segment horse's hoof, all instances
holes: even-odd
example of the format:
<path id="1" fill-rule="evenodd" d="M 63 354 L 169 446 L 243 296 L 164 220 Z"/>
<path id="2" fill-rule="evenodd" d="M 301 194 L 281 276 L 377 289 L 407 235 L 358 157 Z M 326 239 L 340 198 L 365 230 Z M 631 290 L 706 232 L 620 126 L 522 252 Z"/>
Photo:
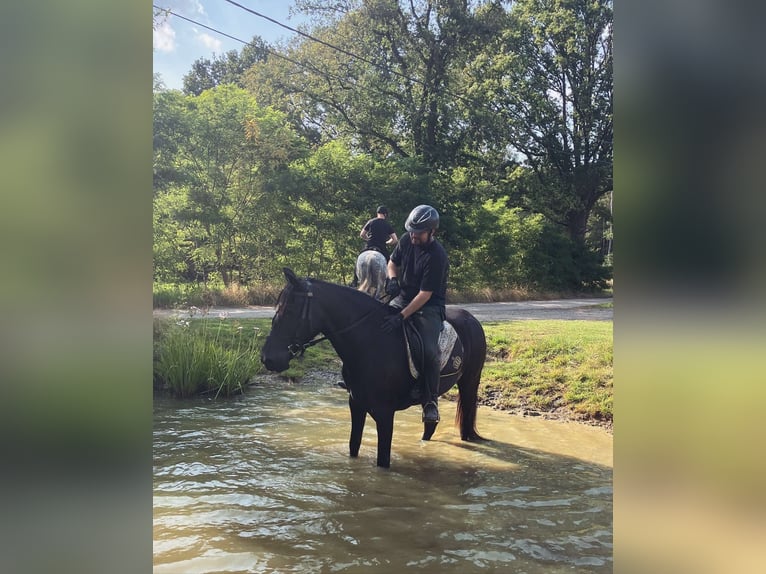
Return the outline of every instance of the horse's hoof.
<path id="1" fill-rule="evenodd" d="M 421 440 L 427 441 L 431 439 L 437 427 L 437 423 L 424 423 L 424 432 Z"/>
<path id="2" fill-rule="evenodd" d="M 440 418 L 438 408 L 435 402 L 428 402 L 423 408 L 422 418 L 422 422 L 429 424 L 435 424 L 439 422 Z"/>

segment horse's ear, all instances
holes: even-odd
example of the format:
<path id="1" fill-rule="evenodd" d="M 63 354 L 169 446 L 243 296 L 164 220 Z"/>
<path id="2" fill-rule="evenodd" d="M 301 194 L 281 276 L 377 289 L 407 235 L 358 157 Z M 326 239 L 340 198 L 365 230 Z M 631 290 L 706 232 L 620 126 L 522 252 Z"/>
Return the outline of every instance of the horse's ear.
<path id="1" fill-rule="evenodd" d="M 300 281 L 291 269 L 287 267 L 283 267 L 283 272 L 287 280 L 294 285 L 298 285 Z"/>

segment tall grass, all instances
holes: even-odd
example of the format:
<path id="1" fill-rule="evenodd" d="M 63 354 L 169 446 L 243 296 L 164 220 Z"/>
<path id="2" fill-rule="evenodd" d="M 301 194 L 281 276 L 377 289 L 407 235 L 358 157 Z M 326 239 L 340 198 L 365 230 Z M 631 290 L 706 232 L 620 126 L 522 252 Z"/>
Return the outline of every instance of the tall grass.
<path id="1" fill-rule="evenodd" d="M 262 342 L 260 337 L 262 329 L 268 329 L 267 320 L 243 320 L 231 321 L 223 314 L 217 318 L 206 317 L 194 320 L 155 320 L 154 335 L 155 350 L 154 357 L 154 389 L 179 397 L 209 394 L 228 396 L 242 392 L 244 387 L 253 376 L 261 372 L 259 357 Z"/>
<path id="2" fill-rule="evenodd" d="M 520 321 L 483 323 L 489 348 L 479 391 L 480 403 L 501 409 L 530 414 L 555 413 L 564 418 L 611 423 L 613 416 L 613 350 L 611 321 Z M 269 319 L 228 319 L 225 313 L 217 317 L 204 316 L 190 320 L 155 320 L 154 388 L 179 397 L 202 395 L 227 396 L 241 392 L 252 377 L 263 372 L 259 357 L 263 341 L 270 328 Z M 340 378 L 341 362 L 327 340 L 292 361 L 288 370 L 280 373 L 281 377 L 294 381 L 317 375 L 332 382 Z M 457 390 L 453 388 L 447 395 L 455 399 Z"/>

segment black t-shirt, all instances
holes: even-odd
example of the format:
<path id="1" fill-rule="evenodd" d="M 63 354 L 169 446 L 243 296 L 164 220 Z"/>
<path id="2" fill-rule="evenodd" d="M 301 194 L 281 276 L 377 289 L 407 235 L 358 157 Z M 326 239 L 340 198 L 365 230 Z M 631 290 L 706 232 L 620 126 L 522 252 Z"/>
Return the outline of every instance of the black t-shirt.
<path id="1" fill-rule="evenodd" d="M 395 231 L 391 225 L 386 219 L 376 217 L 368 221 L 363 228 L 366 231 L 371 234 L 371 237 L 367 240 L 366 245 L 368 248 L 373 247 L 379 248 L 382 252 L 387 253 L 386 242 Z"/>
<path id="2" fill-rule="evenodd" d="M 431 291 L 432 295 L 425 305 L 430 306 L 434 305 L 443 307 L 446 303 L 446 290 L 449 268 L 449 264 L 446 252 L 441 244 L 436 239 L 425 245 L 413 245 L 410 238 L 409 234 L 404 234 L 391 255 L 391 259 L 400 269 L 400 283 L 403 297 L 408 304 L 420 291 Z"/>

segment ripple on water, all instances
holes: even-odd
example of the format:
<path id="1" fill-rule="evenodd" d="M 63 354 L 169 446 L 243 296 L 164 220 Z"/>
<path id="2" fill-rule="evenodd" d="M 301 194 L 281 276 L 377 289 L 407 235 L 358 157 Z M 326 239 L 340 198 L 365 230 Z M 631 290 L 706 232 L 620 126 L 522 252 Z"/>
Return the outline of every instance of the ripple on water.
<path id="1" fill-rule="evenodd" d="M 612 532 L 611 468 L 589 461 L 594 451 L 606 461 L 610 456 L 589 443 L 582 458 L 573 453 L 578 443 L 602 439 L 589 431 L 579 437 L 575 428 L 533 423 L 514 417 L 482 417 L 479 430 L 495 439 L 491 443 L 469 444 L 456 439 L 451 424 L 439 429 L 434 441 L 420 442 L 420 413 L 415 410 L 397 414 L 391 470 L 375 468 L 375 425 L 368 419 L 359 459 L 347 457 L 349 422 L 345 393 L 284 385 L 280 388 L 259 388 L 237 402 L 202 402 L 178 409 L 174 402 L 155 407 L 154 476 L 154 573 L 283 572 L 307 573 L 416 570 L 441 573 L 507 571 L 543 574 L 571 571 L 593 574 L 611 572 Z M 444 403 L 445 419 L 454 416 L 454 403 Z"/>

